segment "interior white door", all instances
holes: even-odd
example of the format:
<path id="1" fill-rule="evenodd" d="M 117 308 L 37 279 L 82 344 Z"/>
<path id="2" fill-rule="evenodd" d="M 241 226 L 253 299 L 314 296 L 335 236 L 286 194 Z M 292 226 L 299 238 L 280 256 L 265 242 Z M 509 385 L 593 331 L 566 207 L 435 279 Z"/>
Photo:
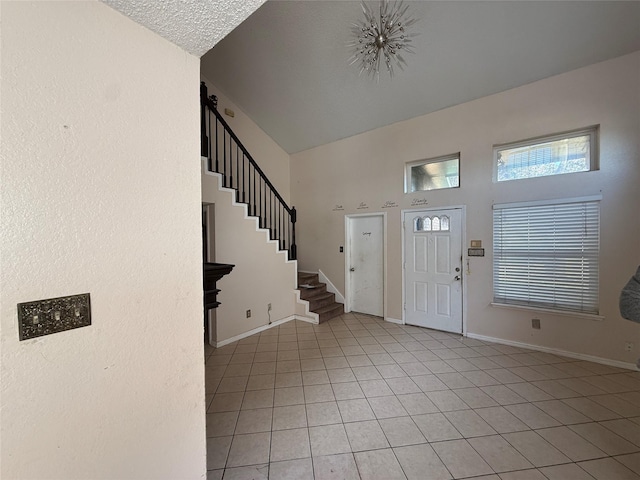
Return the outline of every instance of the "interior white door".
<path id="1" fill-rule="evenodd" d="M 449 332 L 462 333 L 462 213 L 461 209 L 418 211 L 404 212 L 405 255 L 405 323 Z"/>
<path id="2" fill-rule="evenodd" d="M 384 276 L 384 260 L 383 247 L 384 223 L 382 214 L 381 215 L 365 216 L 348 217 L 348 252 L 349 268 L 347 273 L 349 285 L 348 302 L 351 311 L 378 316 L 383 316 Z"/>

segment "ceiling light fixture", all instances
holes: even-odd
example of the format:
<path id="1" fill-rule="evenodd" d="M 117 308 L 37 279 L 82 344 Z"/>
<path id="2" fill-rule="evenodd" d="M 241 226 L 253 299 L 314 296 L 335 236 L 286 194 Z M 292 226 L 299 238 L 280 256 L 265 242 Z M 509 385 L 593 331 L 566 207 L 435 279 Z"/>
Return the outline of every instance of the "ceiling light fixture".
<path id="1" fill-rule="evenodd" d="M 394 65 L 403 70 L 407 64 L 401 53 L 414 53 L 410 39 L 418 34 L 408 34 L 407 29 L 418 20 L 407 13 L 408 6 L 403 4 L 402 0 L 391 3 L 386 0 L 381 0 L 379 6 L 379 15 L 375 14 L 373 9 L 362 0 L 364 19 L 352 24 L 352 29 L 354 41 L 348 45 L 354 51 L 349 64 L 359 64 L 360 74 L 364 72 L 379 79 L 382 62 L 392 78 L 394 71 Z"/>

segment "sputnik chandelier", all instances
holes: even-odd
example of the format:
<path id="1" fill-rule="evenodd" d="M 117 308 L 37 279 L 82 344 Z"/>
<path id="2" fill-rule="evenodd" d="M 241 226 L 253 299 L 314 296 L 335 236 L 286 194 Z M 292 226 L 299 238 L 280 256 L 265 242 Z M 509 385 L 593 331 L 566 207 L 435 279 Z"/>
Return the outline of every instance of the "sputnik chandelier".
<path id="1" fill-rule="evenodd" d="M 414 53 L 410 39 L 418 34 L 408 34 L 408 28 L 418 20 L 407 13 L 408 6 L 403 4 L 402 0 L 391 3 L 386 0 L 381 0 L 379 6 L 379 15 L 362 0 L 364 19 L 352 24 L 352 32 L 355 40 L 348 46 L 354 51 L 349 64 L 357 64 L 360 69 L 360 75 L 364 72 L 379 79 L 380 69 L 386 69 L 392 78 L 394 71 L 394 65 L 403 70 L 407 64 L 402 53 Z"/>

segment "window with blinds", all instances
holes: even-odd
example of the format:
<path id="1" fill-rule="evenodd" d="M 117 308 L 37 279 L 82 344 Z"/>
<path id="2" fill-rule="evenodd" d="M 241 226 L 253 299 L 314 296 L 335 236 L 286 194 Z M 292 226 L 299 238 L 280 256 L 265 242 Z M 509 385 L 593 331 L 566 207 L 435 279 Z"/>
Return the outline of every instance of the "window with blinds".
<path id="1" fill-rule="evenodd" d="M 588 171 L 597 169 L 597 138 L 598 126 L 581 130 L 546 136 L 541 138 L 494 146 L 495 179 L 499 182 L 513 180 Z"/>
<path id="2" fill-rule="evenodd" d="M 494 303 L 593 314 L 599 314 L 599 197 L 590 197 L 541 203 L 512 204 L 494 205 L 493 226 L 493 265 Z"/>

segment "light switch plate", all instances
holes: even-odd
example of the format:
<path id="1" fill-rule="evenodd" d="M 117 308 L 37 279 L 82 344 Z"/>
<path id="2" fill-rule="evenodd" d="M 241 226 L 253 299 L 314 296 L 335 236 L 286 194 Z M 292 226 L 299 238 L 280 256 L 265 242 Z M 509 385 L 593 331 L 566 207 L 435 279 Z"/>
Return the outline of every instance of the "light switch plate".
<path id="1" fill-rule="evenodd" d="M 90 297 L 89 293 L 35 301 L 18 304 L 19 340 L 25 340 L 91 325 L 91 318 Z"/>

